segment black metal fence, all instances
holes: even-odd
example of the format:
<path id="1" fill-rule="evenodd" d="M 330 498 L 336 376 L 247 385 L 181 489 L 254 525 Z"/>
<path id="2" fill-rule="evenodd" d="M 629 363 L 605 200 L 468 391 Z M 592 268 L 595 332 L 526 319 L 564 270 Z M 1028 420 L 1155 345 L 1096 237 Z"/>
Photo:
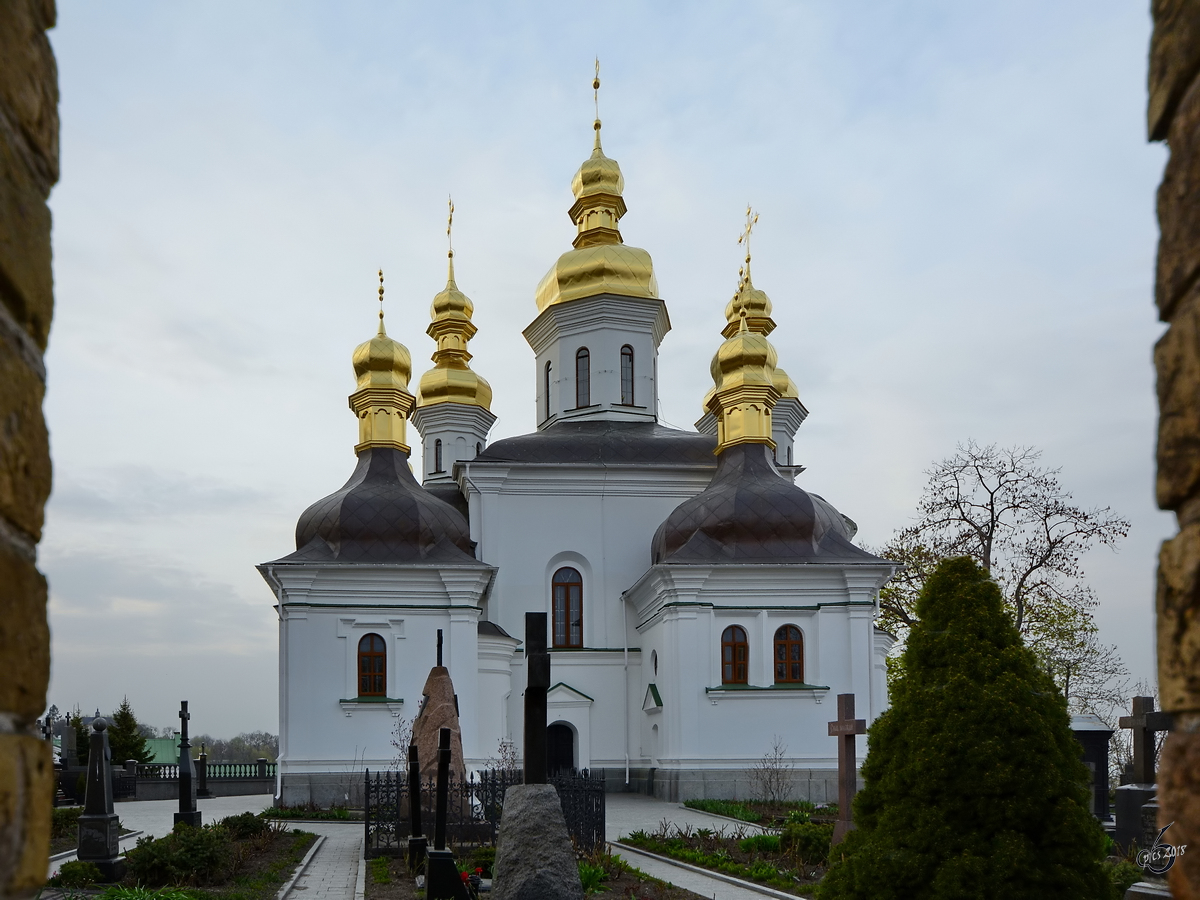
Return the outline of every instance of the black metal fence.
<path id="1" fill-rule="evenodd" d="M 520 770 L 487 770 L 462 782 L 451 777 L 448 790 L 447 842 L 457 847 L 495 844 L 505 793 L 510 785 L 523 783 Z M 408 778 L 401 772 L 365 773 L 365 857 L 404 855 L 410 831 Z M 547 780 L 557 788 L 569 833 L 579 849 L 589 853 L 605 841 L 605 800 L 603 776 L 593 778 L 587 770 L 553 775 Z M 422 827 L 426 835 L 432 835 L 434 828 L 435 781 L 431 778 L 420 783 L 420 795 Z"/>

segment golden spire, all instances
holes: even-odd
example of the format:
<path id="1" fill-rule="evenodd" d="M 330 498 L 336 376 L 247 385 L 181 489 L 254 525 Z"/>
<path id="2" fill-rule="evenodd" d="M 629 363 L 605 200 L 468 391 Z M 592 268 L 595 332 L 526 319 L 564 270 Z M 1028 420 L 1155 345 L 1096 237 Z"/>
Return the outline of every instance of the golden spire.
<path id="1" fill-rule="evenodd" d="M 452 228 L 454 205 L 451 198 L 448 202 L 447 236 L 448 240 L 448 277 L 445 289 L 436 295 L 431 306 L 431 322 L 426 333 L 437 342 L 437 348 L 431 358 L 436 366 L 422 376 L 419 387 L 417 405 L 425 407 L 439 403 L 452 402 L 489 409 L 493 393 L 489 383 L 468 366 L 472 356 L 468 350 L 468 342 L 478 331 L 472 321 L 473 303 L 456 285 L 454 270 L 454 253 L 452 245 Z"/>
<path id="2" fill-rule="evenodd" d="M 750 258 L 749 245 L 750 235 L 758 217 L 747 207 L 747 227 L 738 243 L 746 245 L 745 267 L 740 271 L 739 290 L 725 312 L 731 320 L 722 332 L 726 339 L 714 355 L 710 368 L 715 387 L 705 398 L 706 411 L 713 413 L 717 420 L 717 454 L 736 444 L 759 443 L 775 448 L 772 436 L 772 409 L 784 393 L 777 381 L 777 353 L 761 327 L 764 319 L 774 329 L 774 323 L 769 319 L 770 305 L 764 292 L 753 292 L 749 269 Z M 750 304 L 751 293 L 761 294 L 765 301 L 765 312 L 759 304 Z"/>
<path id="3" fill-rule="evenodd" d="M 406 347 L 386 335 L 383 319 L 383 273 L 380 269 L 378 294 L 380 303 L 378 332 L 375 337 L 359 345 L 353 353 L 352 360 L 358 388 L 349 396 L 349 405 L 359 419 L 359 442 L 355 448 L 356 454 L 373 447 L 390 447 L 407 453 L 410 449 L 406 442 L 406 420 L 413 407 L 415 398 L 407 389 L 411 373 L 411 357 Z"/>

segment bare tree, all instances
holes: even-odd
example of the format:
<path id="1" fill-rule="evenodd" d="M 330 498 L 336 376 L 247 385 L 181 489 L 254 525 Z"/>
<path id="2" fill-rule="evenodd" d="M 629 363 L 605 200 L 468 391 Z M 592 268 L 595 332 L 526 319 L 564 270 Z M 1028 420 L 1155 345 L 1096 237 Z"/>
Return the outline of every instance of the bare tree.
<path id="1" fill-rule="evenodd" d="M 1107 507 L 1086 509 L 1077 506 L 1058 480 L 1059 470 L 1039 467 L 1040 451 L 1027 447 L 1001 448 L 969 442 L 957 446 L 955 455 L 927 470 L 928 481 L 919 503 L 918 521 L 897 533 L 881 554 L 906 566 L 880 593 L 881 625 L 903 640 L 915 621 L 915 601 L 926 579 L 940 560 L 956 556 L 970 556 L 989 571 L 1001 589 L 1016 626 L 1077 711 L 1096 712 L 1124 694 L 1126 670 L 1114 648 L 1100 645 L 1091 610 L 1097 605 L 1094 593 L 1085 581 L 1080 556 L 1095 545 L 1113 547 L 1128 533 L 1129 523 Z"/>
<path id="2" fill-rule="evenodd" d="M 392 766 L 393 770 L 407 772 L 409 747 L 412 743 L 414 720 L 403 716 L 397 716 L 394 721 L 391 739 L 391 744 L 394 750 Z"/>
<path id="3" fill-rule="evenodd" d="M 785 802 L 790 796 L 792 788 L 792 776 L 793 766 L 787 757 L 787 746 L 780 735 L 774 735 L 771 747 L 749 772 L 750 780 L 756 795 L 765 802 Z"/>

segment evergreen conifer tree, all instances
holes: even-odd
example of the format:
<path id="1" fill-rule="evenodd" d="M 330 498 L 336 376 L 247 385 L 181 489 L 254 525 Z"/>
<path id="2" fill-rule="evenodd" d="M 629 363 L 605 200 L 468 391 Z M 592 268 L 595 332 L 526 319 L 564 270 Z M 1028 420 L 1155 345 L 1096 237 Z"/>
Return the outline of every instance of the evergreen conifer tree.
<path id="1" fill-rule="evenodd" d="M 76 759 L 68 762 L 68 765 L 87 765 L 89 748 L 89 733 L 91 729 L 83 723 L 82 711 L 77 703 L 70 716 L 70 723 L 75 732 L 76 743 L 75 748 Z"/>
<path id="2" fill-rule="evenodd" d="M 114 714 L 108 730 L 110 751 L 113 765 L 117 767 L 123 766 L 126 760 L 134 759 L 141 763 L 148 763 L 153 755 L 147 747 L 146 739 L 140 732 L 136 717 L 126 696 Z"/>
<path id="3" fill-rule="evenodd" d="M 893 706 L 874 723 L 868 735 L 869 754 L 861 770 L 865 785 L 853 804 L 857 828 L 831 853 L 831 867 L 818 889 L 818 900 L 947 900 L 961 898 L 1089 900 L 1114 896 L 1102 863 L 1106 839 L 1089 810 L 1088 773 L 1069 723 L 1065 700 L 1025 646 L 1003 607 L 1000 589 L 972 559 L 959 557 L 940 563 L 919 597 L 918 616 L 904 655 L 904 674 L 893 691 Z"/>

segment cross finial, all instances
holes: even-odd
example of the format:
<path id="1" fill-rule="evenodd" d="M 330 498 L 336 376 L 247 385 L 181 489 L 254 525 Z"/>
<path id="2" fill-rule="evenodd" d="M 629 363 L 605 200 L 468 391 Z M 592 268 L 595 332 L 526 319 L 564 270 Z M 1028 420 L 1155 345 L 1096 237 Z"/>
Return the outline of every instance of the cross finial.
<path id="1" fill-rule="evenodd" d="M 447 223 L 448 253 L 449 257 L 453 258 L 452 231 L 452 227 L 454 211 L 454 206 L 452 197 L 448 197 L 448 216 Z"/>
<path id="2" fill-rule="evenodd" d="M 598 55 L 595 60 L 595 73 L 593 83 L 595 110 L 595 114 L 594 129 L 596 133 L 595 142 L 595 148 L 600 148 L 600 136 L 601 122 L 598 110 L 598 92 L 601 84 L 599 76 L 600 67 Z"/>
<path id="3" fill-rule="evenodd" d="M 749 281 L 750 277 L 750 263 L 751 259 L 750 242 L 753 228 L 759 218 L 758 213 L 754 212 L 748 203 L 746 211 L 746 223 L 743 233 L 738 239 L 738 244 L 745 244 L 745 252 L 744 269 L 738 269 L 741 283 Z"/>
<path id="4" fill-rule="evenodd" d="M 380 268 L 378 271 L 379 284 L 378 291 L 378 298 L 380 303 L 379 316 L 379 333 L 384 334 L 384 312 L 383 308 L 384 296 L 384 274 Z"/>

